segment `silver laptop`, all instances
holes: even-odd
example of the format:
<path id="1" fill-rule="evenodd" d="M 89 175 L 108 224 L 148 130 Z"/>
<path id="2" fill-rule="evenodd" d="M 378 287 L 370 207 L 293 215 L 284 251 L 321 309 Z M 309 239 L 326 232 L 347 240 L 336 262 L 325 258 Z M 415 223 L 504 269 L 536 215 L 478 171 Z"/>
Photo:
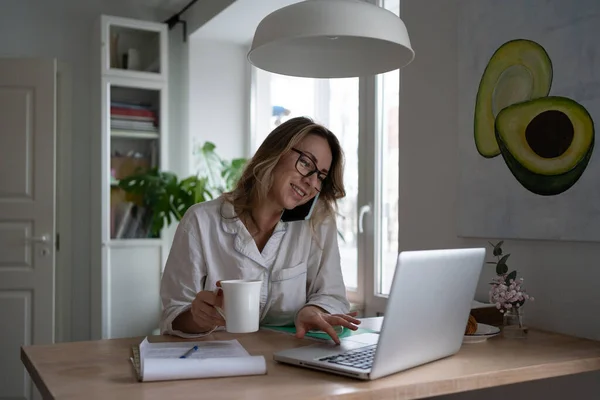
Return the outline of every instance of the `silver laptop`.
<path id="1" fill-rule="evenodd" d="M 404 251 L 399 254 L 393 281 L 385 312 L 380 333 L 364 333 L 342 338 L 339 346 L 331 341 L 280 351 L 274 354 L 274 360 L 281 362 L 365 380 L 372 380 L 446 357 L 454 355 L 460 348 L 485 257 L 485 248 Z"/>

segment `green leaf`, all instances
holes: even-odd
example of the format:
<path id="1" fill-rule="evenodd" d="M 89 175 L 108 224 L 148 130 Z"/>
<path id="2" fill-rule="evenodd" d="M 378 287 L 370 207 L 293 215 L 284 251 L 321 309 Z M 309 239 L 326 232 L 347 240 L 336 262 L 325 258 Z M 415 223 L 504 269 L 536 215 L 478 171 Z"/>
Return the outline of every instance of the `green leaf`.
<path id="1" fill-rule="evenodd" d="M 515 280 L 517 275 L 517 270 L 513 271 L 509 274 L 507 276 L 505 280 L 505 284 L 508 285 L 510 285 L 510 279 Z"/>
<path id="2" fill-rule="evenodd" d="M 223 186 L 223 180 L 221 174 L 221 172 L 224 166 L 222 160 L 215 151 L 216 146 L 211 142 L 205 142 L 203 146 L 196 153 L 198 168 L 198 175 L 208 178 L 208 188 L 211 188 L 216 191 Z"/>
<path id="3" fill-rule="evenodd" d="M 505 264 L 498 263 L 496 269 L 497 276 L 498 275 L 502 275 L 508 272 L 508 266 Z"/>
<path id="4" fill-rule="evenodd" d="M 203 202 L 207 200 L 207 198 L 210 194 L 206 188 L 207 181 L 206 178 L 202 178 L 197 180 L 196 181 L 194 193 L 194 202 L 196 203 Z"/>
<path id="5" fill-rule="evenodd" d="M 494 256 L 498 256 L 502 255 L 502 249 L 501 247 L 504 241 L 500 241 L 496 244 L 495 245 L 488 241 L 493 248 L 493 254 Z"/>
<path id="6" fill-rule="evenodd" d="M 227 191 L 231 191 L 235 186 L 239 180 L 243 172 L 243 170 L 247 162 L 247 160 L 243 158 L 238 158 L 229 162 L 225 162 L 223 167 L 222 176 L 224 180 L 224 186 L 223 190 Z"/>
<path id="7" fill-rule="evenodd" d="M 203 145 L 202 150 L 204 152 L 212 152 L 215 150 L 216 146 L 214 143 L 208 141 Z"/>
<path id="8" fill-rule="evenodd" d="M 505 264 L 510 255 L 511 254 L 507 254 L 503 256 L 498 262 L 500 264 Z"/>

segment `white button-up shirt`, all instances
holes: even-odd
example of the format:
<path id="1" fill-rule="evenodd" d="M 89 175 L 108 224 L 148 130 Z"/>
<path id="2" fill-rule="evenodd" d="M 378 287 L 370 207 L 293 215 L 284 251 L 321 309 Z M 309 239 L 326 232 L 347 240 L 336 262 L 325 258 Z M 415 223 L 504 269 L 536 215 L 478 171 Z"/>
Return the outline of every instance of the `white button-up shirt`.
<path id="1" fill-rule="evenodd" d="M 172 322 L 182 312 L 189 309 L 197 293 L 203 290 L 215 290 L 217 281 L 232 279 L 259 279 L 263 281 L 261 296 L 261 325 L 282 325 L 293 324 L 295 315 L 300 308 L 309 304 L 318 306 L 330 313 L 347 313 L 349 308 L 342 276 L 336 226 L 332 219 L 328 219 L 312 231 L 308 221 L 279 222 L 263 250 L 259 252 L 254 240 L 242 222 L 236 217 L 231 203 L 218 199 L 197 204 L 188 209 L 178 226 L 164 271 L 160 290 L 163 308 L 160 325 L 161 333 L 187 337 L 203 336 L 173 330 Z"/>

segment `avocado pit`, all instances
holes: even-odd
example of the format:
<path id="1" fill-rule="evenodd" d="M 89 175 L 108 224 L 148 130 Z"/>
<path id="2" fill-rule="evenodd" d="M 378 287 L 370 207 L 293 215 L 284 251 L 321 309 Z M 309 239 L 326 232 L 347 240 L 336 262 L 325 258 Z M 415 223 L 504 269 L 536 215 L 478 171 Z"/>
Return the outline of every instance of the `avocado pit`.
<path id="1" fill-rule="evenodd" d="M 565 153 L 572 143 L 574 136 L 574 128 L 568 116 L 562 112 L 557 110 L 548 110 L 540 113 L 533 118 L 526 128 L 525 135 L 526 140 L 532 150 L 539 156 L 543 158 L 555 158 L 560 156 Z"/>

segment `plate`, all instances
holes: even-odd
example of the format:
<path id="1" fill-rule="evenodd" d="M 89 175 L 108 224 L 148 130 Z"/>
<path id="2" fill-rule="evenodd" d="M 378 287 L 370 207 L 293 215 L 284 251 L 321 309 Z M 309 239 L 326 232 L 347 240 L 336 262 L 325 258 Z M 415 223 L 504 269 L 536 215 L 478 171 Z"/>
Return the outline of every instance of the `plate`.
<path id="1" fill-rule="evenodd" d="M 468 335 L 464 335 L 463 339 L 463 343 L 478 343 L 486 341 L 486 340 L 499 334 L 501 330 L 497 327 L 481 323 L 478 323 L 477 329 L 475 333 Z"/>

